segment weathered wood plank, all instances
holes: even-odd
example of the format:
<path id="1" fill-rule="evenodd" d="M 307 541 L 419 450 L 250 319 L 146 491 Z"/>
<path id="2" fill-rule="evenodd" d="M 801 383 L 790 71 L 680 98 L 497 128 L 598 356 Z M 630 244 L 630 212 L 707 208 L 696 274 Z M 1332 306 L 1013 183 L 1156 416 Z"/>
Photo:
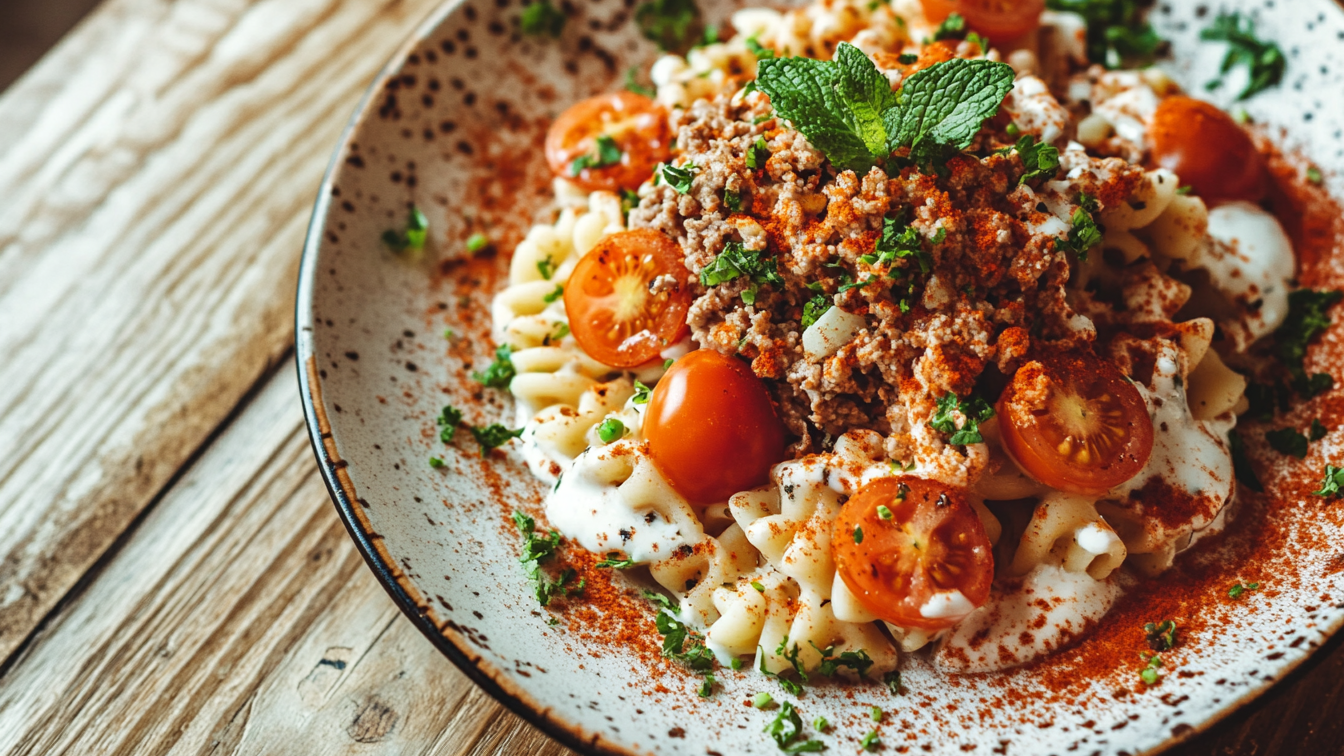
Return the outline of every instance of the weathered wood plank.
<path id="1" fill-rule="evenodd" d="M 0 683 L 0 752 L 16 754 L 156 753 L 267 754 L 301 752 L 307 754 L 568 753 L 497 705 L 462 675 L 400 614 L 363 562 L 337 518 L 311 460 L 291 372 L 282 369 L 138 527 L 94 580 L 40 631 Z"/>
<path id="2" fill-rule="evenodd" d="M 331 0 L 110 0 L 0 100 L 0 268 L 0 522 L 0 659 L 6 657 L 180 468 L 292 341 L 292 291 L 306 221 L 328 156 L 360 95 L 382 63 L 437 0 L 371 2 Z"/>

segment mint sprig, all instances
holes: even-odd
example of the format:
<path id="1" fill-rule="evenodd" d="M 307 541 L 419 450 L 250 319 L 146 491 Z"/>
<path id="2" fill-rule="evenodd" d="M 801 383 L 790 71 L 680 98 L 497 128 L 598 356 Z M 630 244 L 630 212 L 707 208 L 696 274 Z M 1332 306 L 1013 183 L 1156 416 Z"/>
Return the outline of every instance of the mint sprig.
<path id="1" fill-rule="evenodd" d="M 985 60 L 954 59 L 923 69 L 906 79 L 900 94 L 893 93 L 886 77 L 861 50 L 847 43 L 840 43 L 831 62 L 799 57 L 764 59 L 758 63 L 758 88 L 769 96 L 777 116 L 787 119 L 840 170 L 852 170 L 861 174 L 886 161 L 895 150 L 908 146 L 916 164 L 931 164 L 969 146 L 985 119 L 995 114 L 1015 81 L 1013 69 L 1006 64 Z"/>

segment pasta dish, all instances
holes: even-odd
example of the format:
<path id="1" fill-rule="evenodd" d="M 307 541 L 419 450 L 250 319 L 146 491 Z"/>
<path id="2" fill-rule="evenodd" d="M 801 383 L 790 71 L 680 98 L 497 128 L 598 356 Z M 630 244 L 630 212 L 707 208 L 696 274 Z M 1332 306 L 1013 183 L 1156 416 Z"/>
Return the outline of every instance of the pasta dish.
<path id="1" fill-rule="evenodd" d="M 533 227 L 512 253 L 508 286 L 493 299 L 497 360 L 485 382 L 510 391 L 517 405 L 516 447 L 549 490 L 543 513 L 557 540 L 534 534 L 532 518 L 518 515 L 532 569 L 560 537 L 601 557 L 600 566 L 646 572 L 663 649 L 697 671 L 750 668 L 785 682 L 820 675 L 894 680 L 904 654 L 923 653 L 948 673 L 989 672 L 1028 663 L 1086 634 L 1134 582 L 1156 576 L 1235 515 L 1237 423 L 1267 338 L 1311 303 L 1294 291 L 1295 251 L 1278 218 L 1264 208 L 1269 180 L 1257 139 L 1235 116 L 1184 92 L 1137 50 L 1107 42 L 1078 3 L 821 0 L 792 11 L 749 8 L 732 15 L 731 36 L 657 59 L 647 74 L 653 86 L 602 95 L 569 107 L 550 129 L 544 154 L 555 176 L 555 221 Z M 1299 359 L 1284 361 L 1300 395 L 1321 390 Z M 540 599 L 565 590 L 565 577 L 538 585 Z"/>

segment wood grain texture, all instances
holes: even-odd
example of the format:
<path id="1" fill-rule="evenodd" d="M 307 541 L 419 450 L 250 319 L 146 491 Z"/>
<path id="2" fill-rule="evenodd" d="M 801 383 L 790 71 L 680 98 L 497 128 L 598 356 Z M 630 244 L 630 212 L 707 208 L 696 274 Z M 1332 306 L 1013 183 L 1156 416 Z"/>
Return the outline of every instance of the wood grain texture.
<path id="1" fill-rule="evenodd" d="M 12 754 L 167 753 L 254 754 L 421 754 L 568 753 L 487 697 L 451 665 L 399 612 L 362 561 L 337 517 L 311 459 L 292 373 L 284 369 L 273 376 L 246 409 L 143 520 L 96 577 L 41 630 L 0 683 L 0 752 Z"/>
<path id="2" fill-rule="evenodd" d="M 292 341 L 292 305 L 298 256 L 315 191 L 341 129 L 377 69 L 436 1 L 240 0 L 109 0 L 0 101 L 0 277 L 0 495 L 0 660 L 9 654 L 185 462 Z"/>

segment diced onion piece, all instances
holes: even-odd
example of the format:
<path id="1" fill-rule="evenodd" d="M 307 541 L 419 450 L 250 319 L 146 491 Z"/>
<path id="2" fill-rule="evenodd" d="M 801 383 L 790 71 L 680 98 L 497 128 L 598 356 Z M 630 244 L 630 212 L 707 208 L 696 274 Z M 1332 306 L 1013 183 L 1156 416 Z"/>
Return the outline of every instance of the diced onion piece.
<path id="1" fill-rule="evenodd" d="M 803 333 L 803 344 L 806 355 L 813 359 L 823 359 L 830 356 L 851 340 L 863 327 L 865 322 L 862 316 L 849 313 L 838 307 L 833 306 L 828 310 L 811 326 Z"/>

